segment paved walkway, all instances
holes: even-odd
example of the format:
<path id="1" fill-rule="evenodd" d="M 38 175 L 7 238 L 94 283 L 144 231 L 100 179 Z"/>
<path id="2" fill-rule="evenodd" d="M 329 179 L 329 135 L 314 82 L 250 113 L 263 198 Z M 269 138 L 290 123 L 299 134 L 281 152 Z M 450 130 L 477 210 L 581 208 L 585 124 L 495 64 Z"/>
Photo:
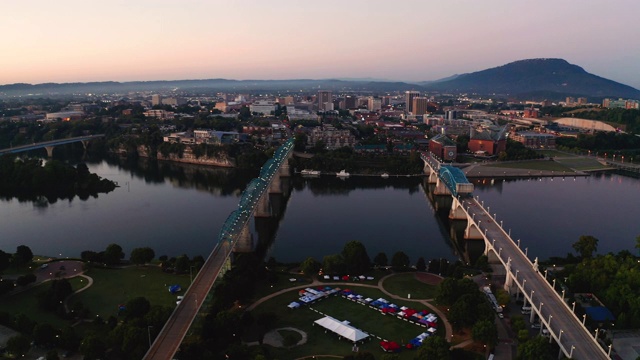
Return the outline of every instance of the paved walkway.
<path id="1" fill-rule="evenodd" d="M 89 287 L 93 285 L 93 279 L 90 277 L 86 275 L 82 274 L 78 275 L 80 276 L 87 280 L 87 284 L 81 288 L 73 292 L 73 293 L 66 297 L 63 303 L 64 307 L 66 313 L 69 313 L 68 302 L 72 296 L 73 296 L 88 289 Z"/>

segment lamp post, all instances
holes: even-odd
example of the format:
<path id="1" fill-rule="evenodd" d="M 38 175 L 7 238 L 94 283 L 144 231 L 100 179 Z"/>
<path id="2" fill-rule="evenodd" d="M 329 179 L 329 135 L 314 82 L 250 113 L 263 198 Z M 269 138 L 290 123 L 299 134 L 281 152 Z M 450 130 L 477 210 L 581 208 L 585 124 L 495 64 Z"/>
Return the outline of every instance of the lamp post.
<path id="1" fill-rule="evenodd" d="M 575 347 L 576 346 L 572 345 L 569 356 L 569 359 L 573 358 L 572 357 L 573 352 L 575 348 Z"/>
<path id="2" fill-rule="evenodd" d="M 559 344 L 561 343 L 561 339 L 563 332 L 563 330 L 560 330 L 558 341 L 558 345 Z"/>
<path id="3" fill-rule="evenodd" d="M 574 300 L 572 307 L 572 312 L 575 313 L 575 309 L 576 303 Z"/>
<path id="4" fill-rule="evenodd" d="M 193 283 L 193 279 L 192 270 L 194 267 L 195 266 L 190 266 L 190 283 Z"/>
<path id="5" fill-rule="evenodd" d="M 553 317 L 552 315 L 549 315 L 549 319 L 548 322 L 547 327 L 549 330 L 550 332 L 551 326 L 551 321 Z M 550 335 L 549 343 L 551 343 L 552 342 L 552 338 Z"/>
<path id="6" fill-rule="evenodd" d="M 598 327 L 595 331 L 595 335 L 594 338 L 597 343 L 599 333 L 599 329 Z"/>
<path id="7" fill-rule="evenodd" d="M 556 280 L 554 277 L 553 282 L 552 288 L 555 290 L 555 286 Z"/>
<path id="8" fill-rule="evenodd" d="M 584 327 L 586 320 L 586 314 L 583 314 L 583 319 L 582 324 Z"/>
<path id="9" fill-rule="evenodd" d="M 152 326 L 147 326 L 148 332 L 148 337 L 149 347 L 151 347 L 151 342 L 150 329 L 154 327 Z"/>
<path id="10" fill-rule="evenodd" d="M 544 278 L 546 281 L 547 277 L 548 269 L 545 269 L 544 274 Z"/>

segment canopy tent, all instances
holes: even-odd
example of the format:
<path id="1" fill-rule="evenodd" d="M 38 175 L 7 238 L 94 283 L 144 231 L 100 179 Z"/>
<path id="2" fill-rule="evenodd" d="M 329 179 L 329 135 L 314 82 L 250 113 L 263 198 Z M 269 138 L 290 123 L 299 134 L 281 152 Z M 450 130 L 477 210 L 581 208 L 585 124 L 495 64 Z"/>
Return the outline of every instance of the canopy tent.
<path id="1" fill-rule="evenodd" d="M 369 335 L 360 330 L 349 325 L 345 322 L 341 322 L 329 316 L 325 317 L 315 321 L 314 323 L 320 325 L 326 329 L 331 331 L 353 342 L 356 342 L 364 339 L 368 337 Z"/>
<path id="2" fill-rule="evenodd" d="M 588 317 L 597 322 L 610 321 L 616 320 L 614 316 L 609 309 L 603 306 L 593 306 L 591 307 L 585 307 L 585 311 Z"/>

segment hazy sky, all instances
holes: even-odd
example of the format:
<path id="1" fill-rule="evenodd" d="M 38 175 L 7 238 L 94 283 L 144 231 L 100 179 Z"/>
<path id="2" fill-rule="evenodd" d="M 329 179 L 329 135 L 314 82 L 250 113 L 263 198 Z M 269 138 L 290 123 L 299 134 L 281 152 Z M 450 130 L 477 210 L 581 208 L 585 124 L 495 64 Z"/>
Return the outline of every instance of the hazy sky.
<path id="1" fill-rule="evenodd" d="M 526 58 L 557 57 L 581 66 L 591 73 L 640 88 L 640 0 L 399 0 L 393 1 L 371 0 L 243 0 L 100 0 L 0 0 L 0 27 L 2 51 L 0 58 L 0 84 L 23 82 L 28 83 L 222 78 L 243 79 L 267 79 L 367 77 L 409 81 L 432 80 L 458 73 L 472 72 Z"/>

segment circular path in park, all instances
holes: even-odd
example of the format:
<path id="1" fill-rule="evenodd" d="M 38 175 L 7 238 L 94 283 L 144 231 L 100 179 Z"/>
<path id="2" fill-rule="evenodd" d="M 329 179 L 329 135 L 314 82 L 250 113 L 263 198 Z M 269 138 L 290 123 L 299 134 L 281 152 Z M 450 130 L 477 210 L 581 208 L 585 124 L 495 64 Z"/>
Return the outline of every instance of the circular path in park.
<path id="1" fill-rule="evenodd" d="M 358 282 L 322 282 L 314 278 L 313 282 L 309 284 L 301 285 L 280 290 L 259 299 L 250 305 L 246 310 L 251 311 L 261 304 L 275 297 L 288 292 L 316 286 L 342 286 L 347 285 L 351 287 L 365 287 L 377 289 L 384 293 L 388 298 L 410 302 L 419 303 L 429 308 L 441 319 L 445 327 L 446 339 L 451 339 L 453 334 L 451 325 L 442 311 L 429 302 L 434 299 L 408 299 L 391 293 L 385 289 L 383 284 L 385 280 L 400 273 L 392 273 L 379 279 L 377 285 L 357 283 Z M 437 285 L 444 279 L 440 276 L 428 273 L 416 273 L 416 279 L 430 285 Z"/>

